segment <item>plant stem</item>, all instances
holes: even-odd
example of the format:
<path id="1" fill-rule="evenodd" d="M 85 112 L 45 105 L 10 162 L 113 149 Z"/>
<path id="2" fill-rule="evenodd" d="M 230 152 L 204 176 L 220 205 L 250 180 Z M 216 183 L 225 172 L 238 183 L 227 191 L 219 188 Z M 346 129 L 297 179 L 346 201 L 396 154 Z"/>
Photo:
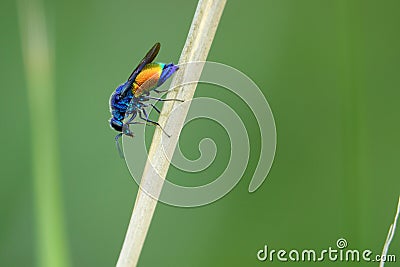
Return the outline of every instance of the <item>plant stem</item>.
<path id="1" fill-rule="evenodd" d="M 29 112 L 28 116 L 31 126 L 33 192 L 36 226 L 36 245 L 38 266 L 47 267 L 52 267 L 56 266 L 63 267 L 69 266 L 64 224 L 61 194 L 60 189 L 59 164 L 55 101 L 55 95 L 53 75 L 53 65 L 52 48 L 49 43 L 43 6 L 40 1 L 29 1 L 19 0 L 18 6 L 21 34 L 23 57 L 26 71 L 27 93 Z"/>
<path id="2" fill-rule="evenodd" d="M 171 88 L 176 88 L 168 94 L 166 98 L 175 98 L 185 100 L 187 104 L 179 106 L 179 111 L 173 113 L 173 118 L 171 118 L 172 110 L 177 107 L 180 103 L 174 102 L 166 102 L 163 107 L 160 117 L 159 122 L 171 134 L 171 138 L 165 138 L 161 141 L 162 135 L 161 129 L 156 129 L 153 138 L 145 168 L 143 173 L 139 190 L 121 252 L 117 264 L 118 267 L 127 267 L 136 266 L 155 210 L 160 192 L 170 164 L 168 159 L 172 157 L 189 108 L 190 101 L 193 97 L 197 83 L 180 86 L 187 76 L 199 78 L 203 68 L 198 68 L 193 74 L 193 68 L 190 69 L 183 65 L 176 74 L 171 84 Z M 197 61 L 205 61 L 209 51 L 226 2 L 226 0 L 199 0 L 198 4 L 187 39 L 179 61 L 180 65 L 185 63 Z M 152 191 L 152 197 L 144 192 L 143 187 L 147 192 Z"/>

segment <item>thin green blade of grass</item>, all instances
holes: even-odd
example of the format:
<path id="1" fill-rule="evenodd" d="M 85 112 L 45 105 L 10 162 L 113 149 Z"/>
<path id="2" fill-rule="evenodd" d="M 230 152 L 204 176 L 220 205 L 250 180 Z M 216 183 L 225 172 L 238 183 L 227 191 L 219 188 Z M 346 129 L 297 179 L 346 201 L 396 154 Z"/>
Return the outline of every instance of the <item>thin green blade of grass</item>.
<path id="1" fill-rule="evenodd" d="M 69 266 L 61 196 L 60 191 L 59 161 L 57 133 L 55 110 L 55 90 L 53 76 L 53 57 L 46 27 L 46 22 L 42 4 L 37 0 L 30 1 L 19 0 L 18 7 L 23 56 L 26 75 L 27 96 L 29 109 L 28 117 L 31 127 L 33 193 L 34 197 L 35 228 L 37 241 L 36 245 L 38 266 L 45 267 L 65 267 Z"/>
<path id="2" fill-rule="evenodd" d="M 393 238 L 396 230 L 397 222 L 399 217 L 400 211 L 400 198 L 399 196 L 396 213 L 395 215 L 393 224 L 391 224 L 389 230 L 384 246 L 382 251 L 380 264 L 379 267 L 384 267 L 385 261 L 388 254 L 388 251 Z"/>

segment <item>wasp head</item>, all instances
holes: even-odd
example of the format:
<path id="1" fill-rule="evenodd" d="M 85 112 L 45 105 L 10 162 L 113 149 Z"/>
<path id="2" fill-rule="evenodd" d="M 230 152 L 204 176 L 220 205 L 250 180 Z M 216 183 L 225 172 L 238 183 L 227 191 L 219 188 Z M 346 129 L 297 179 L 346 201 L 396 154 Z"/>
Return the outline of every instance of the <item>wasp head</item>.
<path id="1" fill-rule="evenodd" d="M 122 133 L 125 135 L 132 137 L 134 137 L 134 135 L 132 131 L 130 129 L 128 124 L 123 124 L 122 129 Z"/>

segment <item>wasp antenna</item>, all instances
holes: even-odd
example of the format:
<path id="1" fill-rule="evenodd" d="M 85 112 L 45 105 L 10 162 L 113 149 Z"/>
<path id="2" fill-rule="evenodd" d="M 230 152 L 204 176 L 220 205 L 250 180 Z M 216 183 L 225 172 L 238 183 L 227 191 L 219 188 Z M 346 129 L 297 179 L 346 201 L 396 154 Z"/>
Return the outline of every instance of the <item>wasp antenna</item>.
<path id="1" fill-rule="evenodd" d="M 119 138 L 122 137 L 122 133 L 120 133 L 116 135 L 115 139 L 116 143 L 116 147 L 120 157 L 123 159 L 124 159 L 124 156 L 123 151 L 119 142 Z"/>

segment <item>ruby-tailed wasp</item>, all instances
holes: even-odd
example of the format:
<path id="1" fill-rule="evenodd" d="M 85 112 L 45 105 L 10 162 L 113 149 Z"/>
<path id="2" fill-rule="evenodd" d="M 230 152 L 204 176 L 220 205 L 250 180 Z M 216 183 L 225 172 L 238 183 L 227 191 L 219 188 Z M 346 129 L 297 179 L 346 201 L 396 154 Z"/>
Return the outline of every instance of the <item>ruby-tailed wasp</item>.
<path id="1" fill-rule="evenodd" d="M 160 114 L 160 110 L 153 104 L 146 101 L 152 100 L 163 101 L 183 101 L 176 99 L 162 99 L 149 96 L 151 91 L 159 93 L 166 92 L 157 90 L 172 74 L 178 70 L 178 67 L 172 63 L 166 64 L 153 62 L 160 49 L 160 43 L 156 43 L 148 52 L 139 64 L 133 71 L 126 82 L 117 87 L 110 97 L 110 111 L 112 116 L 109 122 L 111 127 L 118 132 L 115 138 L 117 148 L 121 156 L 123 157 L 122 151 L 118 141 L 122 135 L 126 135 L 132 137 L 134 136 L 129 126 L 135 124 L 149 124 L 159 126 L 163 132 L 169 136 L 159 124 L 159 123 L 150 119 L 149 118 L 145 108 L 152 107 Z M 141 121 L 133 120 L 138 116 Z"/>

